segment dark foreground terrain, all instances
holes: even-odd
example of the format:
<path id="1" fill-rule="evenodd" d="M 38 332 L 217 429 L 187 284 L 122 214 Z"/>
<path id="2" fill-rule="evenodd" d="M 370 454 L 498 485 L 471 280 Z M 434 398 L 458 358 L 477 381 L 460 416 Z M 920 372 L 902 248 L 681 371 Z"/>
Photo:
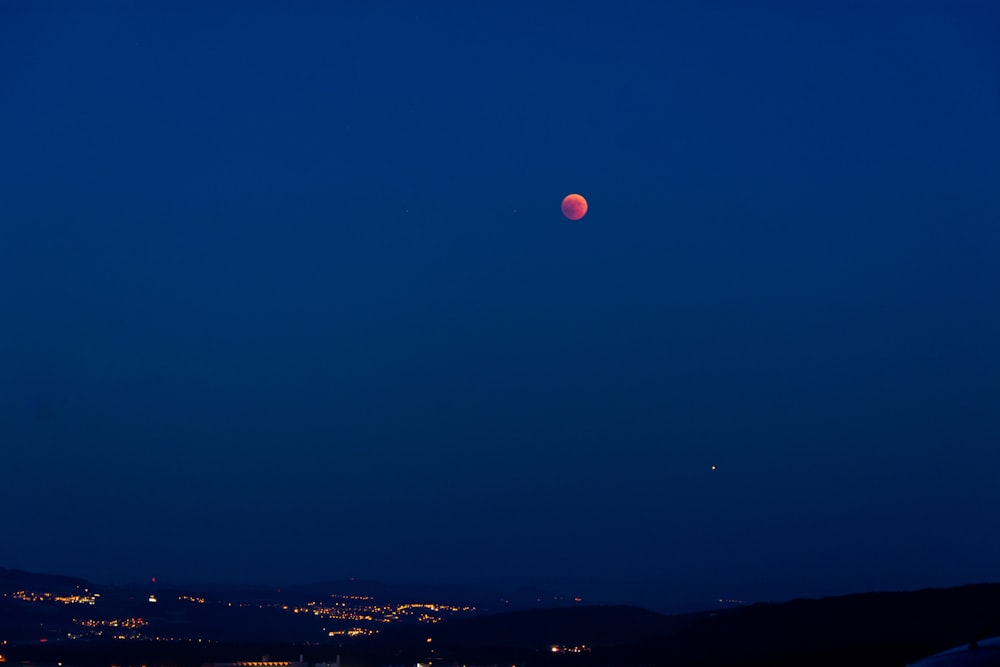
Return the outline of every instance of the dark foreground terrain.
<path id="1" fill-rule="evenodd" d="M 212 606 L 196 606 L 198 614 L 187 618 L 172 612 L 159 620 L 190 631 L 199 623 L 206 623 L 200 638 L 156 640 L 135 629 L 127 635 L 72 636 L 56 633 L 36 639 L 11 640 L 0 649 L 8 663 L 24 662 L 102 667 L 155 666 L 198 667 L 206 663 L 257 660 L 266 655 L 273 661 L 335 662 L 339 657 L 345 667 L 412 666 L 419 662 L 440 665 L 486 665 L 528 667 L 672 666 L 707 667 L 859 666 L 900 667 L 942 650 L 1000 633 L 1000 584 L 981 584 L 947 589 L 864 594 L 743 607 L 672 616 L 626 606 L 584 606 L 530 609 L 506 613 L 444 614 L 437 621 L 387 623 L 374 635 L 281 639 L 279 635 L 296 637 L 318 621 L 309 614 L 280 613 L 271 605 L 248 605 L 238 614 L 211 612 Z M 8 595 L 0 599 L 0 638 L 19 632 L 21 636 L 80 614 L 74 605 L 32 605 Z M 47 586 L 86 587 L 86 582 L 71 579 L 44 582 Z M 119 591 L 123 614 L 140 602 Z M 289 625 L 277 634 L 266 632 L 271 621 Z M 260 639 L 227 640 L 223 637 L 253 637 L 255 633 Z M 99 604 L 107 606 L 115 596 L 109 593 Z"/>

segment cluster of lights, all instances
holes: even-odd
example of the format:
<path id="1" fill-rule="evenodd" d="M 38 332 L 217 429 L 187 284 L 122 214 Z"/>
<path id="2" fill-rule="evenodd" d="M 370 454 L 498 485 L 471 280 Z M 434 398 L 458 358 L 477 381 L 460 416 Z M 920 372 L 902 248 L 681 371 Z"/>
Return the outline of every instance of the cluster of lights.
<path id="1" fill-rule="evenodd" d="M 477 611 L 475 607 L 433 603 L 376 604 L 372 596 L 332 594 L 328 603 L 310 602 L 303 606 L 276 603 L 218 602 L 229 607 L 266 609 L 276 609 L 341 621 L 351 621 L 362 624 L 377 624 L 398 622 L 409 619 L 422 623 L 433 624 L 450 615 Z M 123 640 L 193 641 L 193 638 L 151 637 L 137 631 L 150 624 L 141 618 L 119 619 L 73 619 L 74 623 L 86 629 L 80 634 L 69 633 L 66 637 L 73 639 L 100 636 Z M 84 589 L 81 594 L 63 595 L 22 590 L 2 595 L 27 602 L 94 605 L 101 594 Z M 370 636 L 378 633 L 378 629 L 356 625 L 347 629 L 329 631 L 329 637 L 342 636 L 353 637 Z M 177 600 L 197 604 L 206 604 L 206 598 L 189 595 L 178 595 Z M 152 594 L 148 596 L 148 602 L 157 602 L 156 596 Z"/>
<path id="2" fill-rule="evenodd" d="M 571 646 L 557 645 L 551 645 L 551 653 L 570 653 L 574 654 L 585 653 L 590 653 L 592 649 L 586 645 Z"/>
<path id="3" fill-rule="evenodd" d="M 381 621 L 384 619 L 378 619 L 363 610 L 359 611 L 349 608 L 325 607 L 316 602 L 310 602 L 305 608 L 300 607 L 293 609 L 293 613 L 300 613 L 311 614 L 321 617 L 339 620 L 368 621 L 372 622 L 377 620 Z"/>
<path id="4" fill-rule="evenodd" d="M 461 607 L 450 605 L 432 604 L 424 603 L 412 603 L 400 605 L 396 608 L 402 613 L 407 613 L 412 609 L 425 609 L 437 612 L 451 612 L 451 613 L 475 611 L 476 607 L 468 606 Z"/>
<path id="5" fill-rule="evenodd" d="M 337 602 L 327 606 L 313 600 L 304 607 L 291 607 L 281 604 L 280 609 L 298 614 L 308 614 L 336 620 L 362 621 L 384 623 L 399 621 L 408 616 L 416 616 L 418 622 L 437 623 L 442 618 L 431 614 L 450 614 L 476 611 L 474 606 L 459 606 L 430 603 L 407 603 L 395 605 L 369 605 L 353 606 L 343 602 Z M 371 600 L 360 596 L 352 596 L 355 600 Z"/>
<path id="6" fill-rule="evenodd" d="M 148 622 L 140 618 L 128 618 L 120 620 L 118 619 L 104 620 L 91 619 L 81 620 L 73 619 L 75 623 L 85 627 L 93 628 L 100 627 L 106 627 L 136 629 L 141 627 L 148 626 Z"/>
<path id="7" fill-rule="evenodd" d="M 94 605 L 101 594 L 87 592 L 83 595 L 78 595 L 58 596 L 48 592 L 42 593 L 21 590 L 12 593 L 11 597 L 24 601 L 31 602 L 53 602 L 65 604 L 83 604 Z"/>
<path id="8" fill-rule="evenodd" d="M 377 630 L 357 627 L 358 628 L 352 628 L 345 630 L 329 631 L 327 635 L 331 637 L 340 636 L 354 637 L 363 636 L 370 636 L 377 634 Z"/>

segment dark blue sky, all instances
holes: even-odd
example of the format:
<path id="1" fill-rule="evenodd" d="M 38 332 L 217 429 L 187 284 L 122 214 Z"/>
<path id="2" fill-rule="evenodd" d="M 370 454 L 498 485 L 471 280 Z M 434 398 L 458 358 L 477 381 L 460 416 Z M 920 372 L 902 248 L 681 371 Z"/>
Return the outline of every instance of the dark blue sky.
<path id="1" fill-rule="evenodd" d="M 769 599 L 998 580 L 1000 427 L 1000 12 L 990 3 L 832 3 L 822 10 L 795 3 L 374 3 L 358 2 L 267 4 L 7 2 L 0 9 L 0 307 L 1 565 L 115 582 L 132 580 L 297 582 L 354 576 L 395 581 L 510 581 L 576 586 L 613 598 L 670 604 L 726 597 Z M 559 202 L 570 191 L 587 196 L 591 212 L 577 223 L 560 215 Z"/>

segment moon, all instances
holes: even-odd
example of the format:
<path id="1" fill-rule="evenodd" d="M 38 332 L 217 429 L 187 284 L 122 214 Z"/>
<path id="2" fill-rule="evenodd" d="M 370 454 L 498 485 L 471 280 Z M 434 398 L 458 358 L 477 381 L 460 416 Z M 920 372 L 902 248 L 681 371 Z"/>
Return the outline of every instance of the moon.
<path id="1" fill-rule="evenodd" d="M 561 209 L 564 216 L 571 220 L 578 220 L 584 217 L 588 210 L 588 204 L 585 198 L 578 194 L 569 194 L 562 200 Z"/>

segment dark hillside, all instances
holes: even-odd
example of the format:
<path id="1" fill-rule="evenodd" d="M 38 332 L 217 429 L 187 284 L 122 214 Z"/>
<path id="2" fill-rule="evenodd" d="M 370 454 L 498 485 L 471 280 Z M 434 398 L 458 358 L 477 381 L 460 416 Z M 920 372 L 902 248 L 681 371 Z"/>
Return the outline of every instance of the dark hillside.
<path id="1" fill-rule="evenodd" d="M 930 589 L 912 592 L 872 593 L 811 600 L 796 600 L 781 604 L 761 604 L 711 615 L 672 636 L 645 642 L 627 651 L 635 660 L 700 665 L 808 664 L 813 665 L 904 665 L 919 658 L 982 636 L 1000 634 L 1000 584 L 981 584 L 948 589 Z"/>
<path id="2" fill-rule="evenodd" d="M 436 648 L 444 650 L 472 647 L 511 647 L 531 649 L 548 649 L 552 646 L 613 646 L 632 643 L 645 639 L 673 634 L 704 617 L 705 613 L 676 616 L 667 616 L 632 606 L 585 606 L 565 609 L 538 609 L 446 621 L 432 626 L 402 627 L 385 632 L 380 641 L 405 645 L 426 642 L 426 638 L 431 637 Z"/>

